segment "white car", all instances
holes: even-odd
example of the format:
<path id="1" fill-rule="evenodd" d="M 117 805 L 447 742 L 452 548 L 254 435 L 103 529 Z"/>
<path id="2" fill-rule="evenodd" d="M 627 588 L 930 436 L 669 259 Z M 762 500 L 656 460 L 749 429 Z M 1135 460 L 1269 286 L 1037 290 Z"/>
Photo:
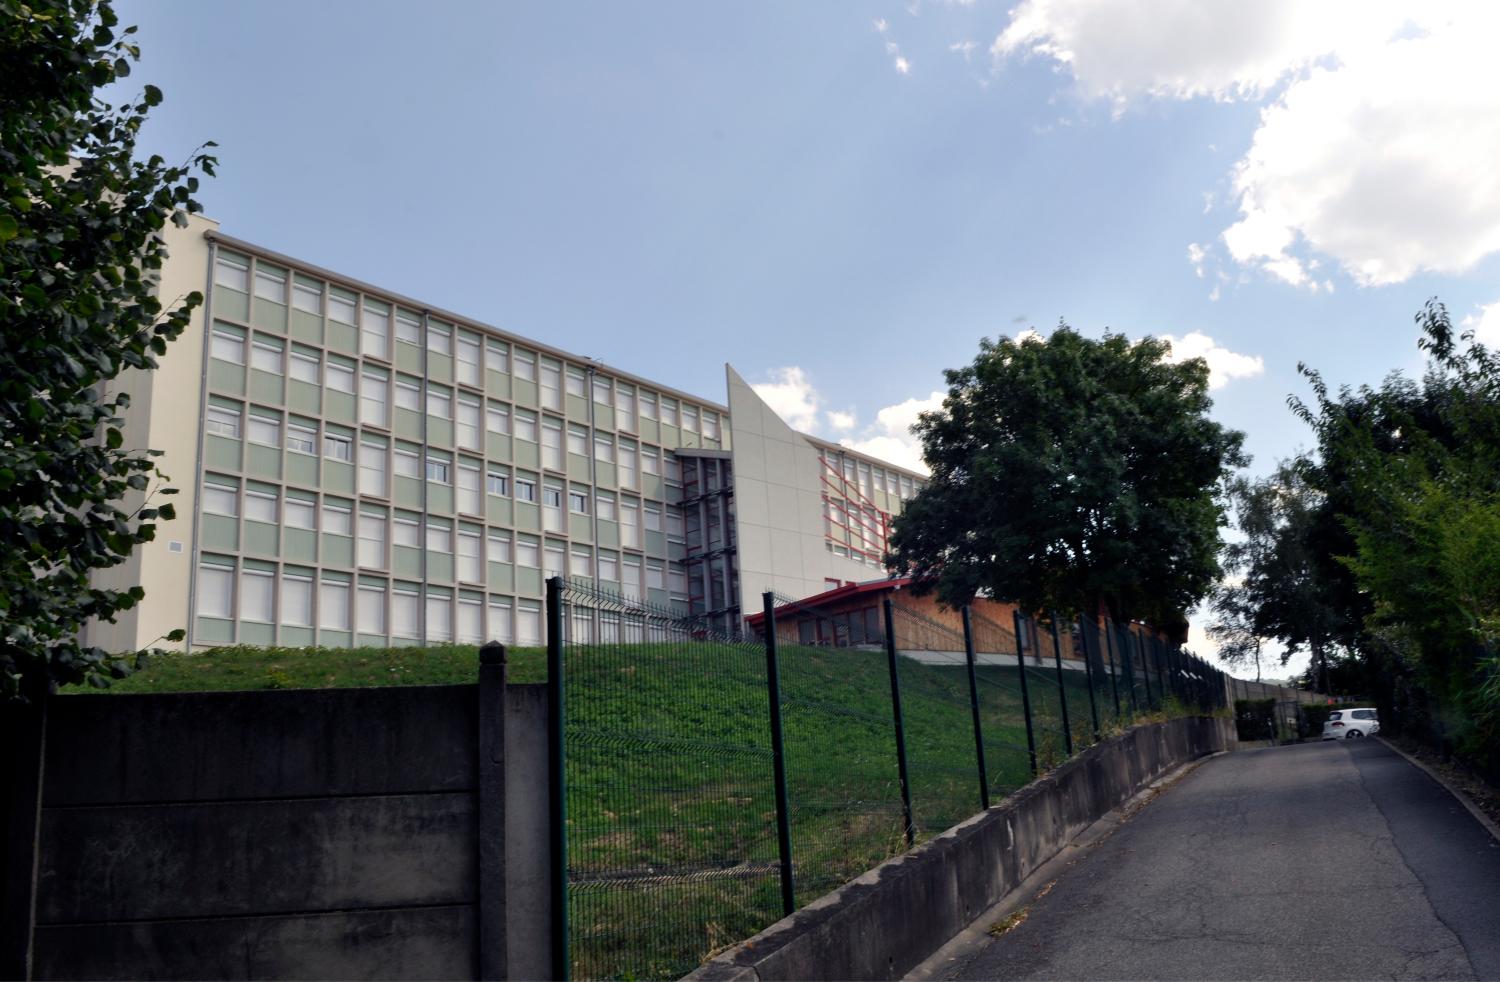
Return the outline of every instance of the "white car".
<path id="1" fill-rule="evenodd" d="M 1380 726 L 1376 708 L 1344 708 L 1331 712 L 1323 727 L 1322 740 L 1356 739 L 1374 735 L 1379 732 Z"/>

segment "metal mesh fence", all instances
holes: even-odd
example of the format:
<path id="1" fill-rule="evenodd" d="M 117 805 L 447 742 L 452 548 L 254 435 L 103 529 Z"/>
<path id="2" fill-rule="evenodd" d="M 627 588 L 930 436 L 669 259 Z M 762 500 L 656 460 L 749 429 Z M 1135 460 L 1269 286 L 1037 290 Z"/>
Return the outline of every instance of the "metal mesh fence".
<path id="1" fill-rule="evenodd" d="M 713 949 L 755 933 L 781 916 L 764 647 L 760 644 L 706 631 L 701 624 L 573 582 L 563 592 L 567 830 L 567 897 L 573 977 L 677 977 L 692 969 Z"/>

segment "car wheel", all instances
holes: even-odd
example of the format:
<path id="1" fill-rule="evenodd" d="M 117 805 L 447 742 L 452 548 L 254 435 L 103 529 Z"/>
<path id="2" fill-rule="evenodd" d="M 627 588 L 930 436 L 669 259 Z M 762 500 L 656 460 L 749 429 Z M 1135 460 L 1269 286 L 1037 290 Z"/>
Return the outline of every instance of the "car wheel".
<path id="1" fill-rule="evenodd" d="M 1346 734 L 1346 739 L 1355 739 L 1362 738 L 1364 734 L 1358 730 L 1351 730 Z"/>

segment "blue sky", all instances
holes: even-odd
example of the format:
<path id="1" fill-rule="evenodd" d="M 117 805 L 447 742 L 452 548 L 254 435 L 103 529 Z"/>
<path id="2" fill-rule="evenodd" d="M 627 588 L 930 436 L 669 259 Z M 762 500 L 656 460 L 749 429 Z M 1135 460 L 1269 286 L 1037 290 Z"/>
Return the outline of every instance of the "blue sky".
<path id="1" fill-rule="evenodd" d="M 897 455 L 911 414 L 942 385 L 941 370 L 971 360 L 980 337 L 1052 328 L 1061 317 L 1082 331 L 1195 337 L 1178 348 L 1212 353 L 1217 418 L 1246 432 L 1257 473 L 1307 443 L 1307 433 L 1284 407 L 1302 359 L 1337 383 L 1377 382 L 1390 369 L 1419 367 L 1411 315 L 1433 294 L 1489 337 L 1500 337 L 1500 129 L 1492 17 L 1482 5 L 1235 3 L 1195 0 L 700 4 L 258 2 L 253 4 L 120 3 L 122 20 L 140 25 L 144 58 L 133 79 L 158 84 L 167 96 L 145 135 L 150 149 L 180 159 L 205 138 L 218 141 L 221 171 L 200 197 L 226 232 L 721 401 L 723 362 L 730 361 L 802 427 Z"/>

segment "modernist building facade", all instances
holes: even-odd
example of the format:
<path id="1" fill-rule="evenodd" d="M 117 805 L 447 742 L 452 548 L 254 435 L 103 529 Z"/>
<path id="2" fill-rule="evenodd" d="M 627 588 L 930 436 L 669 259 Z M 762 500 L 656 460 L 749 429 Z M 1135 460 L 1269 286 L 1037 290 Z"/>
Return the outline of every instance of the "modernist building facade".
<path id="1" fill-rule="evenodd" d="M 920 475 L 790 430 L 730 368 L 727 404 L 683 392 L 229 237 L 197 217 L 187 229 L 173 229 L 160 289 L 164 303 L 198 289 L 207 300 L 156 370 L 118 380 L 133 398 L 126 422 L 128 445 L 160 449 L 179 515 L 123 565 L 100 575 L 110 585 L 140 583 L 147 593 L 141 606 L 91 630 L 89 641 L 116 651 L 147 646 L 182 626 L 190 649 L 228 644 L 340 646 L 503 642 L 527 645 L 542 642 L 544 581 L 554 575 L 583 578 L 622 596 L 701 617 L 715 628 L 736 629 L 766 589 L 799 598 L 840 583 L 877 577 L 891 519 L 919 487 Z"/>

